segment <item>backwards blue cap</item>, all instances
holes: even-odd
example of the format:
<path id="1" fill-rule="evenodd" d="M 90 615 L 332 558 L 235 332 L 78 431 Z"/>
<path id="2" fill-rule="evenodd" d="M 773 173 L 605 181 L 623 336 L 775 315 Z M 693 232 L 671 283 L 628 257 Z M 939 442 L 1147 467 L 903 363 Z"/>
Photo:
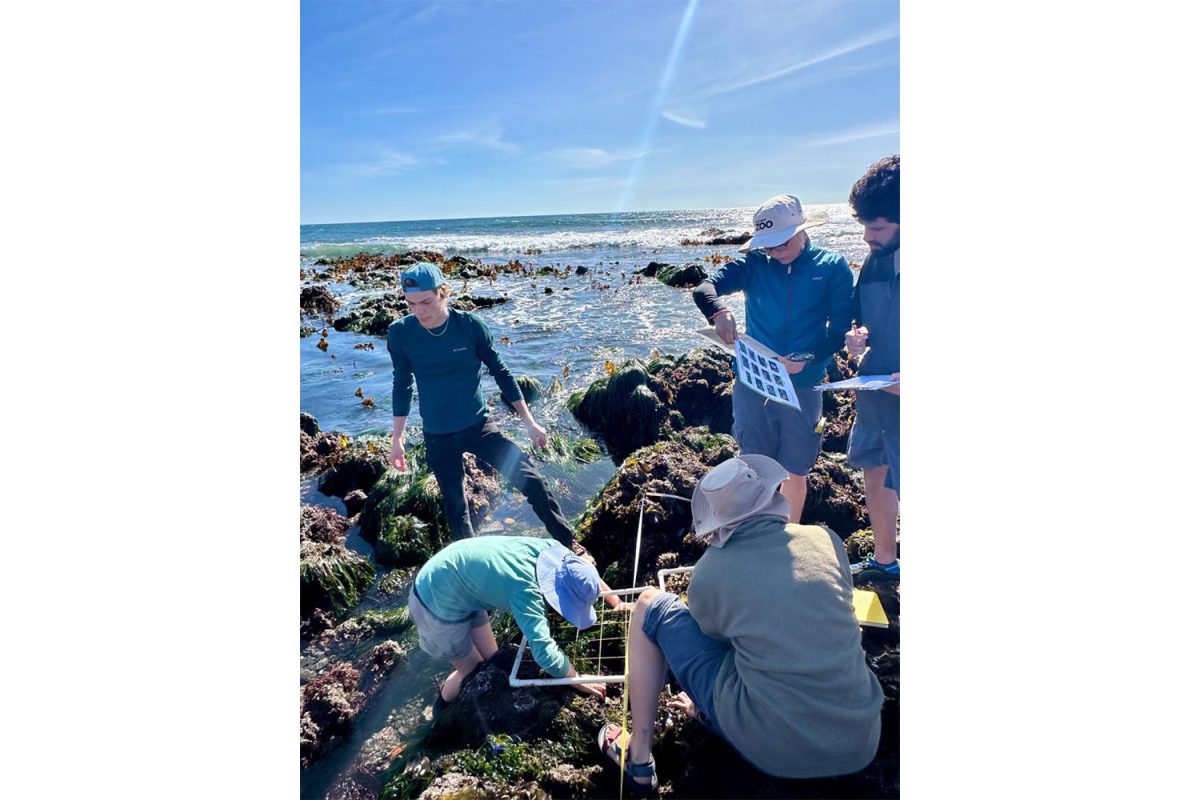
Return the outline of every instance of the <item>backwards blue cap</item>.
<path id="1" fill-rule="evenodd" d="M 447 282 L 439 267 L 429 262 L 420 262 L 409 267 L 401 273 L 401 286 L 404 291 L 429 291 L 434 290 Z"/>

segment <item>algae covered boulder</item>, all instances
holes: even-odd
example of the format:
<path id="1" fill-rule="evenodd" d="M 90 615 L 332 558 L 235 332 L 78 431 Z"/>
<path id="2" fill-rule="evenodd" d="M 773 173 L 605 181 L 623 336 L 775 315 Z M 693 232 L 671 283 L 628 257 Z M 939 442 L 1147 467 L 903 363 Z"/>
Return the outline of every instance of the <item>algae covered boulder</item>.
<path id="1" fill-rule="evenodd" d="M 676 288 L 693 288 L 707 279 L 708 275 L 702 265 L 695 263 L 678 267 L 669 265 L 656 270 L 654 277 L 666 285 Z"/>
<path id="2" fill-rule="evenodd" d="M 568 400 L 567 408 L 581 422 L 600 434 L 615 457 L 622 458 L 638 448 L 658 440 L 666 415 L 666 410 L 649 386 L 649 374 L 644 363 L 637 359 L 626 362 L 611 375 L 594 381 L 586 391 L 574 395 Z"/>
<path id="3" fill-rule="evenodd" d="M 650 567 L 663 553 L 675 553 L 683 563 L 693 563 L 703 552 L 705 546 L 690 535 L 692 520 L 690 502 L 647 495 L 652 492 L 690 498 L 697 483 L 712 467 L 736 453 L 736 445 L 731 436 L 711 433 L 704 429 L 689 429 L 673 440 L 656 443 L 635 452 L 621 464 L 616 473 L 589 505 L 580 523 L 580 543 L 592 553 L 611 587 L 630 586 L 641 499 L 646 498 L 638 582 L 645 582 L 650 576 Z"/>
<path id="4" fill-rule="evenodd" d="M 848 466 L 844 456 L 822 453 L 807 477 L 807 493 L 801 521 L 806 524 L 823 523 L 844 539 L 867 525 L 867 518 L 862 473 Z"/>
<path id="5" fill-rule="evenodd" d="M 300 450 L 301 472 L 329 469 L 339 461 L 347 439 L 340 435 L 321 431 L 314 416 L 302 412 L 300 422 Z"/>
<path id="6" fill-rule="evenodd" d="M 352 723 L 365 702 L 365 694 L 359 690 L 360 672 L 347 663 L 339 663 L 301 687 L 301 736 L 300 741 L 301 769 L 305 768 L 322 754 L 348 738 L 352 731 Z"/>
<path id="7" fill-rule="evenodd" d="M 324 315 L 331 314 L 339 308 L 340 304 L 327 288 L 322 286 L 307 286 L 301 288 L 300 297 L 300 308 L 304 313 Z"/>
<path id="8" fill-rule="evenodd" d="M 406 453 L 409 470 L 403 474 L 389 469 L 369 493 L 359 519 L 363 538 L 383 549 L 385 559 L 395 559 L 387 563 L 406 565 L 425 560 L 449 541 L 449 526 L 443 510 L 441 491 L 436 479 L 426 465 L 423 445 L 414 445 Z M 491 503 L 499 493 L 499 484 L 495 471 L 469 453 L 464 455 L 464 487 L 472 526 L 478 526 L 491 509 Z M 410 517 L 410 521 L 386 522 L 390 519 Z M 387 538 L 380 536 L 386 531 Z"/>
<path id="9" fill-rule="evenodd" d="M 440 549 L 440 537 L 435 538 L 436 530 L 435 525 L 423 521 L 411 515 L 404 514 L 397 516 L 386 516 L 381 521 L 377 538 L 374 543 L 376 560 L 382 565 L 399 567 L 419 565 L 428 559 L 430 555 Z"/>
<path id="10" fill-rule="evenodd" d="M 732 429 L 732 392 L 735 379 L 729 355 L 715 346 L 690 351 L 681 357 L 663 356 L 651 362 L 648 368 L 651 389 L 667 408 L 680 414 L 685 426 L 704 426 L 717 433 L 729 433 Z"/>
<path id="11" fill-rule="evenodd" d="M 536 687 L 510 687 L 508 679 L 517 651 L 516 645 L 509 644 L 500 648 L 494 656 L 481 664 L 464 680 L 460 696 L 441 711 L 426 738 L 426 745 L 431 748 L 447 749 L 479 745 L 488 735 L 503 734 L 527 741 L 546 730 L 574 690 L 564 686 Z M 527 660 L 518 673 L 519 677 L 544 677 L 536 666 Z"/>
<path id="12" fill-rule="evenodd" d="M 334 319 L 333 325 L 336 330 L 362 333 L 379 336 L 385 336 L 389 325 L 409 313 L 407 303 L 401 292 L 392 292 L 385 295 L 367 298 L 355 305 L 347 314 Z"/>
<path id="13" fill-rule="evenodd" d="M 368 560 L 344 547 L 344 533 L 350 522 L 331 509 L 304 506 L 301 514 L 300 575 L 301 615 L 306 617 L 318 608 L 332 611 L 335 616 L 342 616 L 358 601 L 370 586 L 375 576 L 375 568 Z"/>
<path id="14" fill-rule="evenodd" d="M 594 381 L 586 391 L 577 393 L 568 400 L 567 407 L 579 421 L 598 433 L 616 458 L 624 458 L 635 450 L 690 426 L 705 426 L 716 432 L 728 433 L 732 427 L 732 401 L 733 375 L 728 356 L 716 347 L 691 351 L 681 356 L 660 356 L 647 365 L 636 359 L 627 361 L 612 374 Z"/>
<path id="15" fill-rule="evenodd" d="M 527 375 L 517 375 L 516 381 L 524 399 L 528 406 L 532 406 L 542 395 L 544 390 L 542 384 L 534 377 Z M 513 406 L 507 399 L 502 398 L 505 405 L 511 409 Z"/>
<path id="16" fill-rule="evenodd" d="M 356 490 L 369 492 L 380 478 L 387 472 L 387 449 L 380 439 L 359 439 L 354 441 L 338 462 L 321 480 L 318 486 L 319 491 L 329 496 L 344 497 Z"/>

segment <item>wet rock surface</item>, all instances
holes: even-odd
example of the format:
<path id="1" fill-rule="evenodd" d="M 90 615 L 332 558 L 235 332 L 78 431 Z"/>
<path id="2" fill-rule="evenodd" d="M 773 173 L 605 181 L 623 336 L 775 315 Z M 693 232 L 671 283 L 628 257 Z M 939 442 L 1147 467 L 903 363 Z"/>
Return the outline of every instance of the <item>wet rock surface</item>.
<path id="1" fill-rule="evenodd" d="M 409 470 L 405 474 L 388 469 L 367 496 L 359 520 L 363 538 L 377 547 L 377 556 L 386 564 L 400 566 L 421 563 L 449 542 L 449 525 L 444 514 L 440 487 L 425 463 L 424 445 L 414 445 L 406 453 Z M 464 455 L 464 487 L 472 526 L 478 527 L 491 510 L 492 504 L 500 491 L 498 474 L 470 453 Z"/>
<path id="2" fill-rule="evenodd" d="M 306 286 L 301 288 L 300 297 L 300 308 L 302 312 L 323 315 L 331 314 L 340 308 L 340 303 L 325 286 Z"/>
<path id="3" fill-rule="evenodd" d="M 344 533 L 350 521 L 331 509 L 304 505 L 301 516 L 300 557 L 300 584 L 301 614 L 303 618 L 320 609 L 331 612 L 334 617 L 344 616 L 361 598 L 375 578 L 375 567 L 365 558 L 346 548 Z"/>
<path id="4" fill-rule="evenodd" d="M 715 347 L 691 351 L 680 357 L 666 356 L 653 360 L 648 366 L 639 360 L 626 361 L 610 375 L 593 382 L 586 391 L 574 393 L 566 405 L 576 418 L 601 436 L 615 458 L 623 458 L 638 448 L 664 438 L 688 426 L 705 425 L 718 432 L 728 432 L 732 426 L 732 398 L 733 375 L 728 356 Z"/>
<path id="5" fill-rule="evenodd" d="M 680 241 L 681 246 L 698 246 L 703 245 L 714 246 L 743 244 L 752 238 L 752 233 L 715 228 L 710 228 L 700 231 L 696 238 L 688 237 Z"/>
<path id="6" fill-rule="evenodd" d="M 806 524 L 823 523 L 844 539 L 867 525 L 867 512 L 861 471 L 851 468 L 846 464 L 844 456 L 821 453 L 815 465 L 808 475 L 806 499 L 801 519 Z"/>
<path id="7" fill-rule="evenodd" d="M 545 731 L 573 691 L 568 687 L 510 687 L 508 679 L 518 648 L 510 644 L 503 647 L 490 659 L 480 664 L 463 683 L 459 697 L 441 710 L 425 740 L 425 747 L 435 749 L 453 749 L 477 746 L 490 735 L 503 734 L 525 740 L 534 738 Z M 526 660 L 517 676 L 523 678 L 544 677 L 536 666 Z"/>
<path id="8" fill-rule="evenodd" d="M 705 545 L 690 536 L 692 521 L 690 503 L 674 499 L 647 496 L 652 492 L 690 498 L 697 483 L 711 468 L 736 453 L 736 445 L 731 436 L 711 433 L 702 428 L 686 430 L 677 441 L 660 442 L 638 450 L 626 459 L 584 513 L 579 528 L 579 542 L 591 552 L 607 583 L 614 588 L 631 586 L 634 553 L 630 544 L 636 540 L 641 501 L 645 497 L 639 582 L 646 583 L 652 576 L 648 568 L 663 554 L 672 552 L 681 563 L 692 564 L 703 553 Z"/>
<path id="9" fill-rule="evenodd" d="M 674 288 L 693 288 L 707 279 L 708 274 L 702 265 L 693 263 L 676 267 L 669 265 L 656 270 L 654 277 L 663 283 Z"/>

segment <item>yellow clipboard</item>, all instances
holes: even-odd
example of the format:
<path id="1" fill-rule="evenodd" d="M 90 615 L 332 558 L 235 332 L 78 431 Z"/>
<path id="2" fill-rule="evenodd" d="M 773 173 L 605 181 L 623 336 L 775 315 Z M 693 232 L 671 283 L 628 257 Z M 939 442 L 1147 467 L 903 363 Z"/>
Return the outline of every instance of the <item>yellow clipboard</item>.
<path id="1" fill-rule="evenodd" d="M 865 590 L 853 589 L 853 603 L 855 614 L 860 625 L 885 628 L 889 626 L 889 621 L 876 592 Z"/>

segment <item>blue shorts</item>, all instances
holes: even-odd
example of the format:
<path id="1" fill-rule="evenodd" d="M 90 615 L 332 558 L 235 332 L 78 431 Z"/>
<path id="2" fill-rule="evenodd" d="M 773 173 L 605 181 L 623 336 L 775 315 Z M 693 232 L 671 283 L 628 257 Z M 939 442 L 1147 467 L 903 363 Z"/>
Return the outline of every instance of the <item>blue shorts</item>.
<path id="1" fill-rule="evenodd" d="M 719 727 L 713 703 L 713 694 L 716 677 L 726 656 L 731 650 L 730 643 L 710 638 L 701 631 L 687 607 L 675 593 L 661 592 L 653 597 L 647 608 L 642 628 L 647 637 L 656 644 L 663 653 L 671 670 L 698 710 L 700 720 L 715 733 L 724 737 Z"/>
<path id="2" fill-rule="evenodd" d="M 742 454 L 758 454 L 770 457 L 780 463 L 789 473 L 800 476 L 807 475 L 817 461 L 823 434 L 814 431 L 822 415 L 822 393 L 812 389 L 797 389 L 797 396 L 802 407 L 798 410 L 777 401 L 766 400 L 737 381 L 734 387 L 732 398 L 734 421 L 732 431 Z"/>
<path id="3" fill-rule="evenodd" d="M 860 470 L 884 466 L 890 467 L 884 484 L 899 493 L 900 449 L 900 430 L 899 397 L 876 391 L 857 392 L 855 421 L 850 434 L 847 452 L 847 464 Z"/>

